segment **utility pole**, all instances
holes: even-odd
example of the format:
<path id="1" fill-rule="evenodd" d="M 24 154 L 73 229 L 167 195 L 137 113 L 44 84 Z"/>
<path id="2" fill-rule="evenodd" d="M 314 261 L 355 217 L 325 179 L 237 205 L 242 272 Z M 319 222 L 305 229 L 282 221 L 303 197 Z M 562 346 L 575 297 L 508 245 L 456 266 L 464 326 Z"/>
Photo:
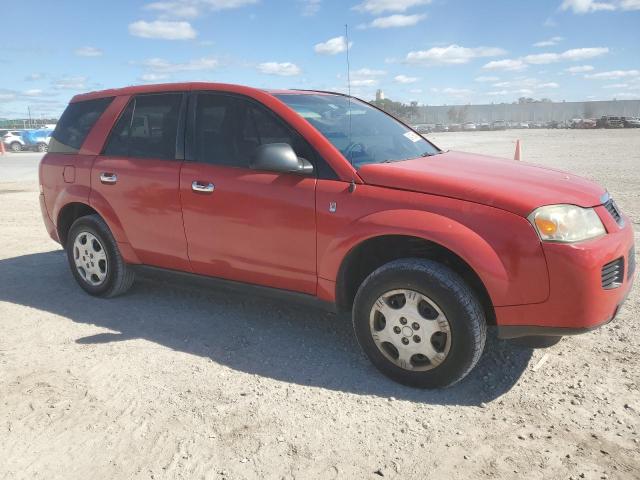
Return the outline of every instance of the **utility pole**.
<path id="1" fill-rule="evenodd" d="M 29 123 L 29 127 L 32 128 L 32 121 L 30 109 L 30 106 L 28 106 L 28 113 Z"/>

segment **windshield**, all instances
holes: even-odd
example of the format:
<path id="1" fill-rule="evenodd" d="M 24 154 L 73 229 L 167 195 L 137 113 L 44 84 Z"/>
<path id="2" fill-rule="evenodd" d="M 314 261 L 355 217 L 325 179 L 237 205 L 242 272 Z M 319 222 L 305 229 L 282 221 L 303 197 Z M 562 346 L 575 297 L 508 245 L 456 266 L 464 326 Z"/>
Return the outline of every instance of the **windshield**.
<path id="1" fill-rule="evenodd" d="M 360 100 L 340 95 L 322 94 L 277 94 L 276 96 L 309 122 L 327 138 L 345 157 L 356 168 L 366 164 L 398 161 L 441 153 L 438 149 L 419 135 L 390 116 Z"/>

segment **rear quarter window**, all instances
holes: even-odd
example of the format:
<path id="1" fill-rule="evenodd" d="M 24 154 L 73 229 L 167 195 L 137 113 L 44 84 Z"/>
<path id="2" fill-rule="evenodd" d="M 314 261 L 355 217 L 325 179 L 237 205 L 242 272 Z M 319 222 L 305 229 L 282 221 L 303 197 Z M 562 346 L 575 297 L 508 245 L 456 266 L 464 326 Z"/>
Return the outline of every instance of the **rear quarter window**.
<path id="1" fill-rule="evenodd" d="M 70 103 L 59 120 L 51 137 L 48 151 L 54 153 L 68 153 L 72 154 L 78 152 L 91 129 L 107 107 L 112 102 L 113 97 L 98 98 L 98 99 Z"/>

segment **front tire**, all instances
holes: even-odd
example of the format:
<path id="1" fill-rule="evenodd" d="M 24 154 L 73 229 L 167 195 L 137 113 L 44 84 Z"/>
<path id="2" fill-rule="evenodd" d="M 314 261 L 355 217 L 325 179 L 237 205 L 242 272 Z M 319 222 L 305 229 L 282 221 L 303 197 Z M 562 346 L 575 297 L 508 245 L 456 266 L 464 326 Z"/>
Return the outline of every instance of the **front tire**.
<path id="1" fill-rule="evenodd" d="M 430 260 L 412 258 L 392 261 L 377 269 L 366 278 L 356 294 L 353 310 L 353 321 L 355 333 L 360 345 L 370 360 L 383 374 L 400 383 L 418 388 L 436 388 L 450 386 L 464 378 L 477 363 L 483 351 L 486 339 L 486 322 L 483 309 L 475 294 L 459 275 L 445 266 Z"/>
<path id="2" fill-rule="evenodd" d="M 15 153 L 22 151 L 22 145 L 18 142 L 14 142 L 10 144 L 10 148 L 12 152 L 17 152 Z"/>
<path id="3" fill-rule="evenodd" d="M 77 219 L 71 226 L 67 239 L 66 251 L 68 260 L 73 276 L 81 287 L 88 293 L 94 296 L 105 297 L 112 297 L 123 294 L 132 286 L 134 279 L 134 272 L 123 260 L 113 236 L 104 220 L 98 215 L 88 215 Z"/>

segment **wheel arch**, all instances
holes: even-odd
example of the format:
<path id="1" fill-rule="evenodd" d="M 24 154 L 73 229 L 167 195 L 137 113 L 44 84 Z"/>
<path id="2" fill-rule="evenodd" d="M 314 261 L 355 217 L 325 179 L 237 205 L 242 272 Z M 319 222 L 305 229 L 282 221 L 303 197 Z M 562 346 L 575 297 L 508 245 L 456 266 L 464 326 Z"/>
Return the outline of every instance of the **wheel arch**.
<path id="1" fill-rule="evenodd" d="M 59 210 L 56 222 L 56 229 L 61 245 L 65 246 L 67 242 L 68 233 L 73 223 L 79 218 L 85 216 L 99 213 L 89 205 L 81 202 L 70 202 Z"/>
<path id="2" fill-rule="evenodd" d="M 338 309 L 350 309 L 356 290 L 367 275 L 383 264 L 399 258 L 413 257 L 439 260 L 461 275 L 474 288 L 489 313 L 488 318 L 493 319 L 493 305 L 499 305 L 508 294 L 510 285 L 509 275 L 499 255 L 485 239 L 468 227 L 450 218 L 435 213 L 413 210 L 388 210 L 366 216 L 352 223 L 344 230 L 344 234 L 337 236 L 326 250 L 327 254 L 319 261 L 319 277 L 335 281 L 335 299 Z"/>
<path id="3" fill-rule="evenodd" d="M 340 265 L 336 279 L 336 304 L 339 311 L 347 311 L 351 310 L 355 296 L 359 287 L 368 275 L 381 266 L 395 260 L 403 258 L 417 258 L 433 260 L 450 268 L 460 276 L 478 296 L 489 324 L 495 324 L 495 314 L 492 300 L 484 283 L 478 274 L 464 259 L 454 252 L 440 244 L 424 238 L 411 235 L 399 234 L 387 234 L 370 237 L 354 246 L 347 254 Z"/>

